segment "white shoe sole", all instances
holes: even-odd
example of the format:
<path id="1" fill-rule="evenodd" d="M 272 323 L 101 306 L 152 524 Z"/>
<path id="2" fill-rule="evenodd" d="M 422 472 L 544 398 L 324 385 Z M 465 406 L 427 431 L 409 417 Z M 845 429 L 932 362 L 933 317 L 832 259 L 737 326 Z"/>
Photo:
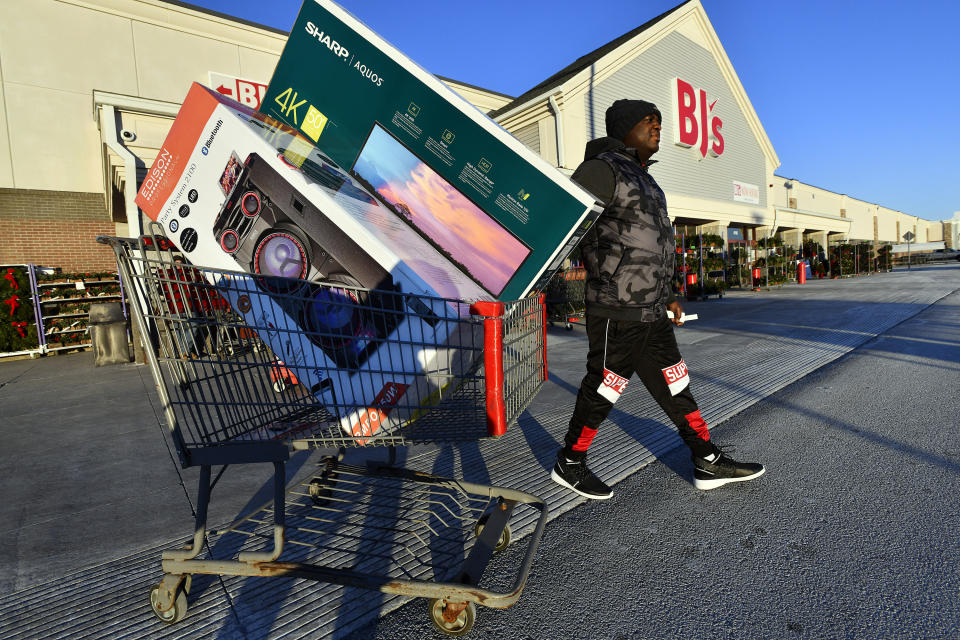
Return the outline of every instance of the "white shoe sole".
<path id="1" fill-rule="evenodd" d="M 601 496 L 585 493 L 579 490 L 567 482 L 554 470 L 551 473 L 551 479 L 562 486 L 569 489 L 578 494 L 587 498 L 597 500 L 605 500 L 611 498 L 613 494 L 612 491 L 607 495 Z"/>
<path id="2" fill-rule="evenodd" d="M 700 490 L 709 490 L 714 489 L 729 483 L 749 481 L 757 478 L 761 476 L 765 473 L 765 468 L 758 472 L 758 473 L 748 476 L 733 478 L 701 479 L 694 477 L 694 487 Z"/>

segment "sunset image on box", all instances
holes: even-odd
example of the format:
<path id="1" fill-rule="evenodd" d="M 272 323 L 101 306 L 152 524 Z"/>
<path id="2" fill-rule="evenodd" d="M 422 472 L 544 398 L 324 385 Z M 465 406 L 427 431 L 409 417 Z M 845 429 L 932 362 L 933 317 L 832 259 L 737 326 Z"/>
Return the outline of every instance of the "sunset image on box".
<path id="1" fill-rule="evenodd" d="M 530 252 L 528 248 L 377 124 L 373 129 L 353 168 L 357 175 L 373 188 L 401 218 L 420 232 L 436 248 L 491 293 L 498 296 Z"/>

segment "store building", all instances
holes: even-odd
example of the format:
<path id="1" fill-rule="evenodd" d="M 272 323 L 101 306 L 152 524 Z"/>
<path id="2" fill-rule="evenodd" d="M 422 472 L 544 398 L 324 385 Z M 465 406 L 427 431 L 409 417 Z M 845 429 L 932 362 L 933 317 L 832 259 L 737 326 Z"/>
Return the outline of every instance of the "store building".
<path id="1" fill-rule="evenodd" d="M 249 104 L 257 104 L 285 43 L 287 33 L 169 0 L 6 0 L 0 36 L 0 263 L 31 262 L 73 270 L 110 268 L 112 255 L 92 241 L 97 234 L 135 234 L 144 224 L 133 199 L 160 146 L 192 81 L 198 81 Z M 603 112 L 616 98 L 643 98 L 657 102 L 664 116 L 663 142 L 652 171 L 667 194 L 671 214 L 679 228 L 756 239 L 775 234 L 796 247 L 805 238 L 824 244 L 838 240 L 896 243 L 908 229 L 925 241 L 947 240 L 956 224 L 933 222 L 776 175 L 780 162 L 699 0 L 690 0 L 584 56 L 517 98 L 450 80 L 444 81 L 544 158 L 569 174 L 581 160 L 586 141 L 604 135 Z"/>

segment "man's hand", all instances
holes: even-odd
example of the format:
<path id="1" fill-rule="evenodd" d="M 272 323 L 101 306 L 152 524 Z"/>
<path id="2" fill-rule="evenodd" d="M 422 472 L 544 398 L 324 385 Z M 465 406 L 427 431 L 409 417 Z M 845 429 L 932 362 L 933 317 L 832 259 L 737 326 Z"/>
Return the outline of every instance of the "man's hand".
<path id="1" fill-rule="evenodd" d="M 675 325 L 679 326 L 683 326 L 684 322 L 680 319 L 683 315 L 683 309 L 679 302 L 680 301 L 675 301 L 665 307 L 674 314 L 671 320 Z"/>

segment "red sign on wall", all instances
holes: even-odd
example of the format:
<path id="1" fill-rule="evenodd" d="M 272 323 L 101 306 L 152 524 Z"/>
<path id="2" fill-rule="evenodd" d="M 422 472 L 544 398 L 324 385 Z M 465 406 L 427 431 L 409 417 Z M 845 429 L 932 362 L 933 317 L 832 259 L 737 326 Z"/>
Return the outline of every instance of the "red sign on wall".
<path id="1" fill-rule="evenodd" d="M 211 71 L 209 72 L 210 82 L 209 87 L 221 94 L 233 99 L 250 108 L 258 110 L 268 85 L 261 83 Z"/>
<path id="2" fill-rule="evenodd" d="M 718 99 L 709 100 L 705 90 L 694 88 L 693 85 L 679 78 L 673 78 L 672 89 L 674 112 L 674 143 L 685 148 L 697 147 L 702 157 L 706 157 L 708 153 L 716 158 L 724 153 L 724 139 L 721 132 L 723 123 L 719 117 L 713 115 Z"/>

